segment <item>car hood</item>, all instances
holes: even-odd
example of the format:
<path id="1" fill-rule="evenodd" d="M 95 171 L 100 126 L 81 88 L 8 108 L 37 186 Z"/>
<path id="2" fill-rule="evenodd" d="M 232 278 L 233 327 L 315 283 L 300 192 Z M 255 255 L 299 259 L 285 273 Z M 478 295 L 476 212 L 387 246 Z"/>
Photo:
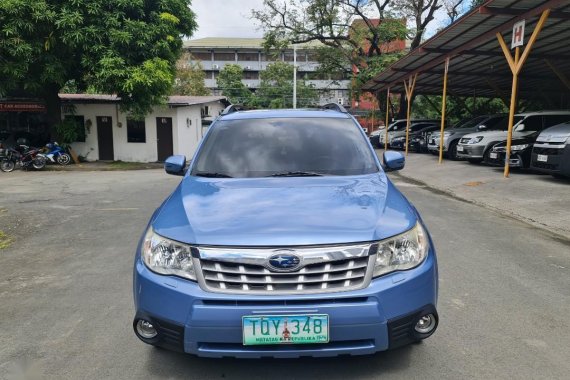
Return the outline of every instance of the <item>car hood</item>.
<path id="1" fill-rule="evenodd" d="M 539 140 L 543 141 L 547 141 L 564 139 L 570 137 L 570 123 L 566 123 L 564 124 L 560 124 L 546 129 L 540 133 Z"/>
<path id="2" fill-rule="evenodd" d="M 412 207 L 399 191 L 393 186 L 383 172 L 369 175 L 342 177 L 300 177 L 235 179 L 217 179 L 186 176 L 156 214 L 151 224 L 157 233 L 174 240 L 197 245 L 243 246 L 291 246 L 346 243 L 380 240 L 403 232 L 415 226 L 417 217 Z"/>
<path id="3" fill-rule="evenodd" d="M 483 132 L 479 132 L 467 134 L 462 138 L 471 138 L 479 136 L 483 136 L 485 141 L 490 139 L 500 141 L 507 139 L 507 131 L 485 131 Z M 528 135 L 535 133 L 535 131 L 527 131 L 517 132 L 513 131 L 512 138 L 521 138 Z"/>

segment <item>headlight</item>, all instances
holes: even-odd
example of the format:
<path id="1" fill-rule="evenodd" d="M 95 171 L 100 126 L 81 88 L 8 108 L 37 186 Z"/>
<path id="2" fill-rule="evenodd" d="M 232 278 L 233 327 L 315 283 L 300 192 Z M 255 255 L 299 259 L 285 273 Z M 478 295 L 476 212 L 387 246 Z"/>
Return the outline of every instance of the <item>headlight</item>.
<path id="1" fill-rule="evenodd" d="M 428 249 L 428 244 L 427 235 L 419 221 L 414 228 L 400 235 L 379 242 L 378 251 L 374 269 L 374 277 L 380 276 L 394 271 L 411 269 L 422 263 L 427 255 Z"/>
<path id="2" fill-rule="evenodd" d="M 193 265 L 190 246 L 177 242 L 168 239 L 156 234 L 150 227 L 144 238 L 142 249 L 142 258 L 147 267 L 154 272 L 165 275 L 175 275 L 196 281 L 196 277 Z"/>
<path id="3" fill-rule="evenodd" d="M 515 145 L 511 146 L 511 151 L 518 151 L 526 149 L 529 145 L 530 144 L 522 144 L 518 145 Z"/>
<path id="4" fill-rule="evenodd" d="M 467 143 L 470 144 L 476 144 L 483 140 L 484 137 L 482 136 L 476 136 L 478 137 L 471 138 L 469 142 Z"/>

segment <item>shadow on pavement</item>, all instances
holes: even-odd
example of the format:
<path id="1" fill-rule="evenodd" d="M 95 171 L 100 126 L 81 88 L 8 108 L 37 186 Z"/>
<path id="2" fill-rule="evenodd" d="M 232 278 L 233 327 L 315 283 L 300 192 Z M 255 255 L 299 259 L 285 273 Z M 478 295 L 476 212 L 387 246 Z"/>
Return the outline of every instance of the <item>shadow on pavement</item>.
<path id="1" fill-rule="evenodd" d="M 380 376 L 392 372 L 399 372 L 410 366 L 411 356 L 415 350 L 420 350 L 423 344 L 406 346 L 395 350 L 364 356 L 348 356 L 333 358 L 265 359 L 213 359 L 196 357 L 192 355 L 173 352 L 158 348 L 149 347 L 146 361 L 147 373 L 157 377 L 163 377 L 169 379 L 186 379 L 190 378 L 217 379 L 231 378 L 244 379 L 321 379 L 349 379 L 368 378 L 372 375 Z"/>

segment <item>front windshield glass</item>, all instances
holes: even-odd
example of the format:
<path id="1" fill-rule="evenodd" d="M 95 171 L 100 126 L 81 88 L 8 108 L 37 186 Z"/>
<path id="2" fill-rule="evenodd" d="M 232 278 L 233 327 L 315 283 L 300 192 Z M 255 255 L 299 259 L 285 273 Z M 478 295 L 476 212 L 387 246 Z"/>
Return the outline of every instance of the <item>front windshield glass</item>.
<path id="1" fill-rule="evenodd" d="M 488 118 L 487 116 L 482 116 L 471 119 L 463 124 L 461 124 L 453 127 L 456 128 L 471 128 L 476 126 L 480 124 Z"/>
<path id="2" fill-rule="evenodd" d="M 197 158 L 191 174 L 195 176 L 218 177 L 261 177 L 287 175 L 357 175 L 377 172 L 378 168 L 372 152 L 357 126 L 351 119 L 329 118 L 272 118 L 268 119 L 247 119 L 220 121 L 216 123 L 207 138 Z"/>

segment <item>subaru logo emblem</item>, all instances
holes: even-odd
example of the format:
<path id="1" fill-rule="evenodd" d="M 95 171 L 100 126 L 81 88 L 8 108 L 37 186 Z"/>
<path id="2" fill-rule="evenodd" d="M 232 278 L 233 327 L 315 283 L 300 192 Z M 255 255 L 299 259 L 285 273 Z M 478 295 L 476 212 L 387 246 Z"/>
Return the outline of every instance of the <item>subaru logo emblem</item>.
<path id="1" fill-rule="evenodd" d="M 299 267 L 301 260 L 299 256 L 295 255 L 293 250 L 280 250 L 274 252 L 276 253 L 269 258 L 268 262 L 270 269 L 277 271 L 293 271 Z"/>

